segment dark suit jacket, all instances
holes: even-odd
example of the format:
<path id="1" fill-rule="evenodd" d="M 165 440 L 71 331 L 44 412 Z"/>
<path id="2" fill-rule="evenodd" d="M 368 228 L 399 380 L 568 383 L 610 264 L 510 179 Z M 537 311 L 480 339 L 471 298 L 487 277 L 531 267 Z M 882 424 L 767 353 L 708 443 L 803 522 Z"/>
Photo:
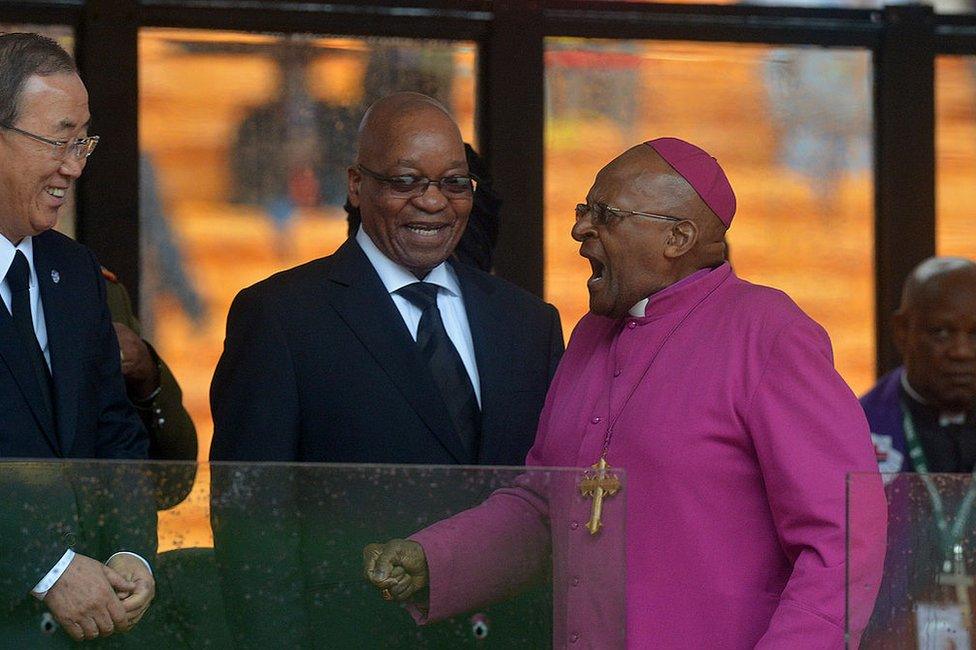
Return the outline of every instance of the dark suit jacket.
<path id="1" fill-rule="evenodd" d="M 98 263 L 90 250 L 57 232 L 49 230 L 33 238 L 34 261 L 48 333 L 58 434 L 44 425 L 42 396 L 35 386 L 28 353 L 20 344 L 12 318 L 6 309 L 0 309 L 0 410 L 4 426 L 0 428 L 0 458 L 145 458 L 148 447 L 146 432 L 126 396 L 120 365 L 119 348 L 106 303 L 106 289 Z"/>
<path id="2" fill-rule="evenodd" d="M 93 252 L 59 233 L 49 230 L 33 238 L 33 255 L 49 340 L 57 432 L 51 430 L 43 413 L 44 403 L 34 378 L 27 351 L 22 348 L 9 311 L 0 307 L 0 459 L 145 459 L 148 447 L 146 432 L 126 396 L 120 366 L 119 348 L 106 303 L 105 285 Z M 118 549 L 135 552 L 150 560 L 155 550 L 152 502 L 138 499 L 142 482 L 138 471 L 104 467 L 98 469 L 49 463 L 41 465 L 5 462 L 0 464 L 4 489 L 0 526 L 0 636 L 28 639 L 17 634 L 38 635 L 41 607 L 28 593 L 69 547 L 103 561 Z M 115 505 L 121 514 L 103 517 Z"/>
<path id="3" fill-rule="evenodd" d="M 225 347 L 210 390 L 215 429 L 211 460 L 429 464 L 450 465 L 469 463 L 430 374 L 391 297 L 358 244 L 351 238 L 333 255 L 278 274 L 242 291 L 231 306 Z M 222 573 L 228 614 L 240 648 L 277 644 L 299 647 L 408 647 L 419 642 L 413 623 L 399 609 L 381 601 L 361 576 L 361 549 L 365 543 L 409 534 L 417 527 L 479 502 L 487 495 L 479 479 L 448 485 L 434 500 L 393 490 L 388 479 L 344 483 L 341 468 L 309 468 L 290 472 L 280 466 L 244 470 L 217 465 L 213 467 L 212 510 L 217 557 Z M 564 346 L 556 309 L 508 282 L 461 264 L 455 264 L 469 321 L 480 380 L 482 404 L 482 433 L 478 463 L 521 466 L 533 439 L 547 389 Z"/>
<path id="4" fill-rule="evenodd" d="M 354 239 L 349 240 L 333 255 L 275 275 L 239 293 L 230 309 L 224 350 L 210 389 L 215 427 L 210 460 L 449 464 L 470 463 L 452 426 L 445 407 L 400 314 L 379 277 Z M 478 464 L 521 465 L 532 442 L 548 386 L 564 346 L 556 309 L 508 282 L 461 264 L 455 264 L 471 329 L 480 380 L 482 405 L 482 433 Z"/>

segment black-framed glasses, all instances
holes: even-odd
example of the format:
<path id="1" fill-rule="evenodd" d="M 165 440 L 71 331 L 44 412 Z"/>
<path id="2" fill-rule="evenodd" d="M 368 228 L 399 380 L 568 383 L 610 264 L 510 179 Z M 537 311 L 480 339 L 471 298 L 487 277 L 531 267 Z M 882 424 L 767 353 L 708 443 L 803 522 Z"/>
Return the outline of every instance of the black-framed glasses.
<path id="1" fill-rule="evenodd" d="M 675 222 L 685 221 L 685 219 L 668 215 L 653 213 L 627 210 L 611 206 L 598 202 L 592 204 L 584 203 L 577 204 L 575 210 L 577 222 L 589 215 L 594 225 L 606 225 L 612 216 L 616 216 L 621 217 L 631 215 L 660 220 Z"/>
<path id="2" fill-rule="evenodd" d="M 53 149 L 55 159 L 62 160 L 69 155 L 79 160 L 87 159 L 95 149 L 99 141 L 99 136 L 93 136 L 72 140 L 55 140 L 6 124 L 0 124 L 1 127 L 45 144 L 50 145 Z"/>
<path id="3" fill-rule="evenodd" d="M 419 176 L 409 174 L 393 176 L 386 176 L 373 171 L 357 163 L 357 168 L 368 176 L 386 185 L 394 196 L 402 198 L 414 198 L 424 195 L 430 185 L 437 185 L 443 194 L 451 198 L 463 198 L 472 196 L 477 184 L 476 178 L 471 175 L 453 175 L 434 180 Z"/>

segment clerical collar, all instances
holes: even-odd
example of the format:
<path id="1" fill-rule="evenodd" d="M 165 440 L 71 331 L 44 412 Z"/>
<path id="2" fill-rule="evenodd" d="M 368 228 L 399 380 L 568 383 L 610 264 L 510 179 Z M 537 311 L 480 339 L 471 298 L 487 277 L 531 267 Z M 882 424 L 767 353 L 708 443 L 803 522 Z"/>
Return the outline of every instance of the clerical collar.
<path id="1" fill-rule="evenodd" d="M 636 303 L 629 311 L 630 316 L 640 318 L 651 315 L 648 311 L 652 309 L 657 312 L 659 306 L 666 310 L 666 304 L 672 301 L 672 297 L 681 292 L 684 287 L 693 284 L 711 273 L 723 270 L 728 271 L 720 275 L 724 278 L 731 269 L 727 262 L 716 268 L 707 268 L 701 269 L 669 286 Z"/>
<path id="2" fill-rule="evenodd" d="M 388 292 L 392 294 L 405 286 L 418 282 L 418 278 L 408 269 L 389 259 L 374 243 L 361 226 L 357 232 L 355 239 L 376 271 Z M 452 267 L 446 261 L 433 268 L 422 281 L 437 285 L 456 296 L 461 296 L 460 284 Z"/>
<path id="3" fill-rule="evenodd" d="M 939 426 L 944 427 L 953 424 L 961 425 L 967 423 L 967 413 L 964 411 L 945 411 L 939 410 L 937 413 Z M 910 398 L 919 404 L 924 406 L 933 411 L 937 409 L 911 386 L 907 378 L 907 371 L 902 371 L 900 379 L 901 387 Z"/>

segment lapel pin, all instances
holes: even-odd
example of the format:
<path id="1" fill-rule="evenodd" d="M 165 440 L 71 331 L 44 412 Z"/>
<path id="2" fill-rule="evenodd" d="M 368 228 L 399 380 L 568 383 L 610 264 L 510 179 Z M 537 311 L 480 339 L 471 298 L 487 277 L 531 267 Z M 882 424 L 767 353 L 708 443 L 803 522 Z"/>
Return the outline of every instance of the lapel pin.
<path id="1" fill-rule="evenodd" d="M 52 270 L 51 272 L 51 276 L 52 280 L 55 284 L 59 283 L 60 279 L 60 275 L 58 271 L 56 270 Z"/>

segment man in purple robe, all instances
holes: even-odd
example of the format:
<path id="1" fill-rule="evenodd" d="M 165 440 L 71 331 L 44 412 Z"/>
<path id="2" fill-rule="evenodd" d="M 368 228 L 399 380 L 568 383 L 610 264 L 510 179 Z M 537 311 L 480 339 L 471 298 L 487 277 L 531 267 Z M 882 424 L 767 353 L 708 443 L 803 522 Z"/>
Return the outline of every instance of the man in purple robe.
<path id="1" fill-rule="evenodd" d="M 908 452 L 905 431 L 906 414 L 914 426 L 928 472 L 971 472 L 976 464 L 976 263 L 964 258 L 943 257 L 927 259 L 915 268 L 905 284 L 899 310 L 892 319 L 894 340 L 905 365 L 886 374 L 861 400 L 868 419 L 877 450 L 880 469 L 885 472 L 917 471 L 916 463 Z"/>
<path id="2" fill-rule="evenodd" d="M 904 284 L 901 303 L 891 322 L 894 341 L 905 364 L 884 375 L 861 399 L 872 433 L 879 467 L 891 484 L 892 513 L 884 587 L 871 628 L 880 642 L 894 638 L 915 638 L 919 602 L 959 598 L 950 587 L 940 585 L 937 577 L 946 561 L 955 562 L 955 556 L 940 541 L 936 514 L 931 508 L 931 494 L 922 481 L 894 477 L 897 472 L 971 473 L 976 467 L 976 262 L 954 257 L 932 257 L 917 265 Z M 939 483 L 942 499 L 962 504 L 970 482 L 961 480 Z M 976 566 L 971 557 L 964 558 L 964 572 L 971 575 Z M 953 504 L 950 517 L 965 516 Z"/>
<path id="3" fill-rule="evenodd" d="M 502 596 L 553 559 L 555 647 L 618 648 L 623 642 L 605 598 L 622 569 L 604 552 L 626 535 L 626 646 L 633 648 L 841 648 L 847 626 L 854 644 L 870 613 L 881 576 L 884 552 L 885 502 L 865 418 L 853 393 L 833 368 L 831 346 L 825 331 L 780 291 L 739 280 L 725 260 L 725 235 L 735 211 L 735 194 L 717 161 L 698 147 L 674 138 L 661 138 L 631 148 L 602 169 L 578 211 L 572 234 L 594 270 L 588 284 L 591 311 L 578 324 L 550 388 L 528 466 L 589 466 L 601 462 L 626 471 L 621 497 L 603 499 L 603 526 L 593 525 L 593 500 L 559 479 L 539 488 L 527 473 L 524 485 L 498 491 L 479 506 L 403 539 L 364 549 L 366 575 L 390 599 L 408 602 L 417 621 L 436 620 Z M 852 499 L 851 563 L 845 558 L 845 477 L 852 472 L 868 472 Z M 845 620 L 845 571 L 852 586 L 848 624 Z"/>

